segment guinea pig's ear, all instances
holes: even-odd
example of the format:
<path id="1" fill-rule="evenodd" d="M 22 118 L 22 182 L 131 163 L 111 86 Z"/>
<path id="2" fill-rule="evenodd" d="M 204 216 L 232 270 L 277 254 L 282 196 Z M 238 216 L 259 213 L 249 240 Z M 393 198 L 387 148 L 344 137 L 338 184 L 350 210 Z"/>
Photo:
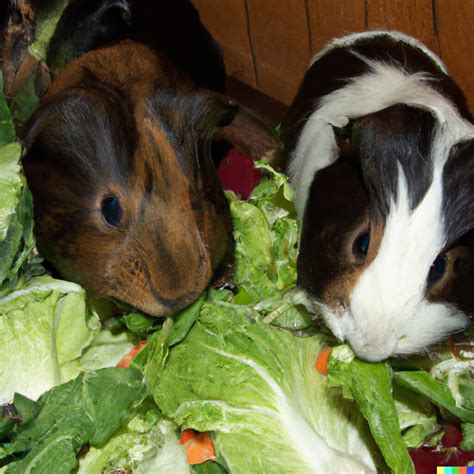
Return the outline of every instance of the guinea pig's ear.
<path id="1" fill-rule="evenodd" d="M 20 140 L 24 154 L 30 149 L 32 145 L 45 129 L 54 119 L 59 112 L 63 100 L 59 100 L 55 97 L 44 101 L 40 105 L 20 130 L 19 135 Z"/>
<path id="2" fill-rule="evenodd" d="M 29 150 L 32 145 L 41 135 L 46 128 L 53 124 L 60 116 L 63 123 L 65 113 L 77 114 L 77 110 L 69 106 L 75 100 L 77 104 L 92 100 L 99 97 L 103 100 L 108 100 L 116 106 L 125 104 L 123 98 L 119 97 L 115 91 L 104 84 L 101 84 L 87 69 L 82 69 L 83 78 L 82 82 L 83 86 L 71 87 L 60 91 L 43 99 L 37 109 L 23 126 L 19 133 L 19 136 L 22 146 L 24 152 Z"/>
<path id="3" fill-rule="evenodd" d="M 201 110 L 198 119 L 198 129 L 202 137 L 207 138 L 212 137 L 217 128 L 225 127 L 232 123 L 239 109 L 239 106 L 236 101 L 224 95 L 211 93 L 208 95 L 204 96 L 201 105 Z"/>
<path id="4" fill-rule="evenodd" d="M 333 131 L 336 143 L 339 149 L 341 154 L 346 155 L 350 155 L 358 152 L 360 145 L 360 124 L 355 120 L 349 120 L 347 124 L 341 127 L 333 126 Z"/>
<path id="5" fill-rule="evenodd" d="M 239 109 L 232 123 L 224 127 L 221 127 L 214 136 L 214 140 L 220 140 L 227 143 L 241 152 L 246 156 L 254 160 L 257 160 L 265 156 L 269 159 L 270 164 L 277 169 L 282 167 L 283 163 L 278 161 L 281 157 L 275 152 L 280 149 L 281 144 L 277 135 L 274 130 L 275 126 L 267 119 L 256 112 L 244 106 L 239 105 Z"/>
<path id="6" fill-rule="evenodd" d="M 70 88 L 52 96 L 45 98 L 23 126 L 19 132 L 19 137 L 23 150 L 23 154 L 29 150 L 33 144 L 49 126 L 53 124 L 62 113 L 66 104 L 79 94 L 82 89 L 78 88 Z"/>

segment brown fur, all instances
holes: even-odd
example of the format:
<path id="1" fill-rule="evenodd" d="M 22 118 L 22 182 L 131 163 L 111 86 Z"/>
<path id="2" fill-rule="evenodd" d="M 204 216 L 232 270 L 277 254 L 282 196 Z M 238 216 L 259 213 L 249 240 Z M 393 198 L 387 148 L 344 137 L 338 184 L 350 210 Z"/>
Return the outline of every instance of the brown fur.
<path id="1" fill-rule="evenodd" d="M 337 315 L 337 309 L 339 306 L 348 307 L 350 296 L 361 275 L 374 260 L 378 252 L 383 234 L 383 225 L 372 226 L 370 230 L 370 244 L 368 253 L 366 259 L 358 260 L 354 255 L 352 248 L 354 241 L 366 228 L 366 223 L 355 232 L 349 235 L 346 244 L 346 251 L 338 257 L 347 262 L 345 271 L 332 280 L 322 291 L 322 299 Z"/>
<path id="2" fill-rule="evenodd" d="M 187 305 L 199 296 L 221 264 L 229 258 L 232 248 L 231 224 L 228 206 L 210 158 L 210 140 L 217 126 L 229 124 L 237 107 L 224 96 L 197 88 L 186 76 L 175 69 L 168 59 L 146 46 L 130 41 L 125 42 L 89 53 L 69 65 L 52 85 L 40 107 L 25 128 L 25 146 L 29 150 L 24 159 L 25 172 L 35 200 L 36 233 L 40 250 L 65 277 L 79 282 L 99 295 L 117 298 L 154 315 L 168 315 Z M 105 222 L 100 209 L 102 198 L 115 195 L 122 202 L 123 215 L 116 229 Z"/>

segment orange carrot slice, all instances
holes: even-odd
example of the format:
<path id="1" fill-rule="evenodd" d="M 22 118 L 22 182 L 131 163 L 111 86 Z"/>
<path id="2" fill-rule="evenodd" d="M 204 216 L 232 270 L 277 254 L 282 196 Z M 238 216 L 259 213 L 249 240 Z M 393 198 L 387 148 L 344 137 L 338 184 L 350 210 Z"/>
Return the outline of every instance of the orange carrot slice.
<path id="1" fill-rule="evenodd" d="M 193 430 L 184 430 L 180 438 L 180 442 L 185 448 L 188 463 L 192 465 L 202 463 L 209 460 L 216 460 L 216 455 L 215 448 L 211 436 L 207 433 L 199 433 Z"/>
<path id="2" fill-rule="evenodd" d="M 320 373 L 323 375 L 327 375 L 328 373 L 328 363 L 330 355 L 332 351 L 332 347 L 326 347 L 321 351 L 316 359 L 315 364 L 315 369 Z"/>
<path id="3" fill-rule="evenodd" d="M 116 367 L 121 368 L 129 368 L 130 364 L 130 363 L 133 358 L 148 342 L 149 341 L 146 340 L 142 341 L 131 349 L 129 353 L 124 356 L 117 365 Z"/>
<path id="4" fill-rule="evenodd" d="M 197 436 L 198 432 L 192 429 L 187 429 L 182 432 L 180 439 L 180 444 L 183 445 L 189 441 Z"/>

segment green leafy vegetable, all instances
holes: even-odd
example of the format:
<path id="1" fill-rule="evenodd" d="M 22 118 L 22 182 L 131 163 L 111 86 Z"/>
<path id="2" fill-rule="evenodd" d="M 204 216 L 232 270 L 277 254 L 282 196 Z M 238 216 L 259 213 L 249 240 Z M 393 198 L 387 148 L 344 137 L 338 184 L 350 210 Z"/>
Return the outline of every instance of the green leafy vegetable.
<path id="1" fill-rule="evenodd" d="M 236 267 L 234 279 L 239 288 L 239 292 L 232 301 L 237 304 L 255 304 L 264 299 L 278 299 L 283 297 L 280 291 L 294 286 L 296 281 L 296 265 L 298 230 L 295 208 L 293 203 L 294 193 L 285 176 L 272 170 L 266 161 L 262 160 L 256 166 L 265 170 L 271 175 L 262 180 L 253 192 L 248 202 L 236 200 L 235 196 L 229 193 L 230 205 L 234 228 L 234 236 L 236 243 Z"/>
<path id="2" fill-rule="evenodd" d="M 215 431 L 215 444 L 231 473 L 272 472 L 373 471 L 375 467 L 365 422 L 353 404 L 326 387 L 324 378 L 313 369 L 313 363 L 324 342 L 321 337 L 297 338 L 286 331 L 266 325 L 259 320 L 258 314 L 247 307 L 221 302 L 203 304 L 199 319 L 182 342 L 170 349 L 168 358 L 150 386 L 156 401 L 163 413 L 185 428 L 190 427 L 199 431 Z"/>
<path id="3" fill-rule="evenodd" d="M 433 377 L 447 386 L 453 397 L 457 407 L 461 407 L 474 412 L 474 361 L 471 354 L 471 359 L 461 360 L 452 357 L 437 364 L 431 368 L 430 372 Z"/>
<path id="4" fill-rule="evenodd" d="M 12 143 L 16 141 L 16 136 L 13 124 L 11 119 L 10 112 L 3 94 L 0 94 L 0 148 L 8 144 Z M 3 92 L 3 74 L 0 70 L 0 87 Z"/>
<path id="5" fill-rule="evenodd" d="M 0 378 L 2 382 L 0 386 L 0 404 L 11 402 L 15 391 L 34 399 L 53 386 L 61 383 L 79 374 L 80 367 L 72 363 L 81 356 L 83 349 L 89 345 L 100 328 L 100 324 L 96 315 L 90 313 L 86 305 L 85 291 L 76 284 L 57 280 L 47 277 L 35 277 L 21 288 L 0 299 Z"/>
<path id="6" fill-rule="evenodd" d="M 206 462 L 193 466 L 193 470 L 194 474 L 226 474 L 227 471 L 218 463 L 213 461 L 206 461 Z"/>
<path id="7" fill-rule="evenodd" d="M 140 372 L 129 369 L 116 369 L 112 368 L 80 375 L 72 381 L 54 388 L 42 396 L 38 402 L 39 413 L 36 418 L 24 425 L 19 425 L 16 436 L 12 444 L 12 453 L 27 454 L 23 459 L 9 464 L 6 473 L 11 474 L 29 472 L 49 474 L 53 472 L 58 474 L 69 473 L 77 467 L 76 454 L 83 445 L 88 443 L 92 446 L 100 446 L 107 442 L 116 430 L 131 417 L 134 408 L 142 402 L 145 396 L 145 390 Z"/>
<path id="8" fill-rule="evenodd" d="M 461 449 L 465 450 L 466 451 L 474 451 L 474 424 L 472 423 L 464 423 L 462 425 L 463 439 L 461 445 Z"/>
<path id="9" fill-rule="evenodd" d="M 334 349 L 329 360 L 329 373 L 328 382 L 330 386 L 341 387 L 345 398 L 354 399 L 369 424 L 371 432 L 381 451 L 388 466 L 395 472 L 414 472 L 413 466 L 400 433 L 400 426 L 396 407 L 391 394 L 391 375 L 389 365 L 382 363 L 374 364 L 356 359 L 350 347 L 342 345 Z"/>
<path id="10" fill-rule="evenodd" d="M 167 359 L 171 347 L 181 342 L 186 336 L 198 317 L 206 295 L 202 294 L 198 300 L 189 306 L 180 311 L 173 319 L 170 318 L 165 321 L 161 330 L 154 334 L 145 348 L 141 351 L 137 361 L 132 361 L 132 366 L 139 367 L 145 366 L 144 370 L 147 378 L 151 383 L 155 383 L 160 371 Z M 154 361 L 151 363 L 147 363 L 148 360 Z"/>
<path id="11" fill-rule="evenodd" d="M 126 331 L 124 331 L 114 334 L 106 325 L 95 337 L 90 345 L 85 351 L 81 357 L 70 364 L 74 371 L 78 366 L 81 371 L 94 371 L 103 368 L 116 366 L 121 359 L 134 347 L 135 343 L 133 335 Z"/>
<path id="12" fill-rule="evenodd" d="M 52 37 L 56 29 L 58 23 L 68 3 L 68 0 L 61 0 L 54 3 L 53 9 L 46 9 L 44 14 L 38 20 L 38 25 L 39 25 L 35 34 L 35 41 L 30 45 L 28 49 L 31 55 L 37 59 L 42 61 L 46 60 L 47 50 Z"/>
<path id="13" fill-rule="evenodd" d="M 398 415 L 399 422 L 405 444 L 408 447 L 417 448 L 423 445 L 426 440 L 437 430 L 438 425 L 435 411 L 433 406 L 427 399 L 420 397 L 414 397 L 412 391 L 405 389 L 399 385 L 395 385 L 393 395 Z"/>
<path id="14" fill-rule="evenodd" d="M 176 432 L 176 427 L 170 422 L 162 419 L 156 409 L 151 408 L 143 414 L 138 414 L 122 429 L 116 434 L 102 447 L 92 447 L 84 458 L 80 460 L 79 474 L 99 474 L 123 471 L 145 474 L 150 473 L 159 473 L 188 474 L 190 470 L 184 451 L 180 445 Z"/>
<path id="15" fill-rule="evenodd" d="M 0 297 L 16 286 L 21 275 L 20 271 L 24 266 L 35 244 L 33 233 L 32 204 L 31 195 L 26 185 L 19 163 L 21 152 L 21 146 L 17 141 L 9 110 L 2 94 L 0 98 L 0 258 Z M 3 78 L 0 71 L 0 87 L 3 87 Z"/>
<path id="16" fill-rule="evenodd" d="M 23 183 L 19 163 L 18 165 L 21 151 L 20 144 L 12 143 L 5 146 L 0 149 L 0 195 L 2 198 L 0 201 L 0 253 L 2 257 L 0 260 L 0 285 L 7 278 L 10 268 L 13 264 L 19 249 L 23 231 L 23 227 L 18 214 L 18 209 L 22 193 Z"/>
<path id="17" fill-rule="evenodd" d="M 454 415 L 458 417 L 463 421 L 474 423 L 474 410 L 458 407 L 455 400 L 448 387 L 437 381 L 427 372 L 423 371 L 406 371 L 402 372 L 396 372 L 394 376 L 396 382 L 405 387 L 410 389 L 427 398 L 437 405 L 446 409 Z"/>

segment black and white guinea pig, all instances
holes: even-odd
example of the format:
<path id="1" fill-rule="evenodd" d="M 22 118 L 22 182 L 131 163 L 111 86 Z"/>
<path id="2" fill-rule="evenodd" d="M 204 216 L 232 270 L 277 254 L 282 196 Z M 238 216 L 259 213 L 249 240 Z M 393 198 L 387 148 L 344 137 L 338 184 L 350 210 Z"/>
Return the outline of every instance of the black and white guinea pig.
<path id="1" fill-rule="evenodd" d="M 346 36 L 331 42 L 314 58 L 284 121 L 282 131 L 287 171 L 296 190 L 296 206 L 303 225 L 298 263 L 298 282 L 312 297 L 335 336 L 349 342 L 358 356 L 370 361 L 379 361 L 391 356 L 422 352 L 430 345 L 467 327 L 474 313 L 474 125 L 465 98 L 439 58 L 414 38 L 392 31 L 373 31 Z"/>

